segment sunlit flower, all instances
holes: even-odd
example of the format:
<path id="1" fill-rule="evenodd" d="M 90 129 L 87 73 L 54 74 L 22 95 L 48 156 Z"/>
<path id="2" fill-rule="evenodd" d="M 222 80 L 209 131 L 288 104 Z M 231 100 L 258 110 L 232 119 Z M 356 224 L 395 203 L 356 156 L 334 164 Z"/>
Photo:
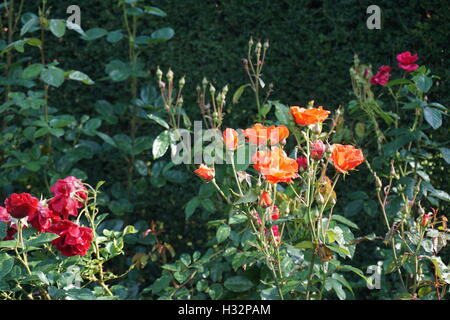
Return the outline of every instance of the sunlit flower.
<path id="1" fill-rule="evenodd" d="M 334 166 L 339 172 L 343 173 L 347 173 L 347 171 L 353 169 L 359 165 L 365 160 L 362 151 L 350 145 L 333 144 L 332 146 L 331 161 L 333 162 Z"/>
<path id="2" fill-rule="evenodd" d="M 209 181 L 213 179 L 215 175 L 215 170 L 214 168 L 210 168 L 204 164 L 201 164 L 198 169 L 197 169 L 193 172 L 206 181 Z"/>
<path id="3" fill-rule="evenodd" d="M 272 150 L 264 151 L 259 151 L 254 154 L 252 158 L 253 165 L 256 170 L 263 174 L 265 178 L 269 183 L 273 184 L 281 182 L 285 182 L 290 183 L 294 179 L 298 177 L 298 166 L 297 161 L 286 156 L 283 150 L 277 147 L 273 147 Z"/>
<path id="4" fill-rule="evenodd" d="M 270 143 L 272 145 L 278 144 L 284 140 L 289 136 L 289 131 L 285 125 L 278 126 L 274 126 L 266 127 L 259 123 L 257 123 L 252 127 L 244 130 L 244 134 L 248 141 L 254 144 L 258 145 L 262 145 Z"/>
<path id="5" fill-rule="evenodd" d="M 323 110 L 322 106 L 315 108 L 308 109 L 301 107 L 297 106 L 293 106 L 290 108 L 290 112 L 295 120 L 296 124 L 304 126 L 320 123 L 327 119 L 327 118 L 331 111 Z"/>
<path id="6" fill-rule="evenodd" d="M 236 150 L 238 146 L 238 135 L 237 131 L 231 128 L 227 128 L 223 133 L 223 139 L 225 143 L 227 149 L 232 150 Z"/>
<path id="7" fill-rule="evenodd" d="M 397 55 L 398 66 L 404 70 L 408 72 L 409 72 L 413 71 L 419 68 L 419 65 L 414 63 L 418 60 L 418 58 L 417 54 L 411 55 L 410 51 L 406 51 L 401 53 Z"/>

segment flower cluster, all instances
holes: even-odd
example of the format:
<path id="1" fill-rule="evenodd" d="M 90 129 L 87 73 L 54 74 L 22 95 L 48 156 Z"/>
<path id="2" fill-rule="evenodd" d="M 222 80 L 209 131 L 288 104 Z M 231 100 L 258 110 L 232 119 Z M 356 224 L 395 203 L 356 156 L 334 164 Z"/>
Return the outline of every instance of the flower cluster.
<path id="1" fill-rule="evenodd" d="M 418 60 L 417 54 L 411 55 L 411 52 L 407 51 L 401 53 L 396 56 L 398 63 L 398 67 L 408 72 L 412 72 L 419 68 L 419 65 L 414 63 Z M 383 65 L 379 67 L 377 74 L 376 74 L 370 78 L 370 83 L 377 85 L 385 86 L 388 83 L 391 76 L 391 66 Z"/>
<path id="2" fill-rule="evenodd" d="M 329 162 L 333 165 L 338 174 L 346 174 L 365 161 L 362 151 L 353 146 L 336 144 L 330 145 L 322 140 L 328 135 L 321 135 L 322 124 L 328 117 L 331 112 L 322 108 L 324 107 L 313 108 L 313 101 L 307 107 L 291 106 L 289 113 L 300 128 L 294 128 L 293 135 L 297 138 L 298 130 L 305 130 L 307 148 L 299 147 L 304 155 L 294 159 L 290 158 L 285 151 L 286 140 L 290 135 L 289 129 L 284 125 L 267 127 L 257 122 L 253 127 L 242 130 L 247 142 L 258 147 L 252 158 L 253 167 L 259 174 L 258 182 L 262 179 L 266 182 L 266 187 L 261 191 L 258 203 L 259 207 L 265 210 L 264 216 L 269 217 L 263 221 L 273 221 L 278 220 L 280 215 L 278 207 L 274 205 L 276 200 L 271 198 L 271 185 L 275 188 L 277 183 L 293 183 L 295 179 L 300 178 L 305 171 L 310 169 L 315 172 L 320 162 L 324 167 L 324 173 Z M 317 195 L 318 203 L 322 204 L 335 201 L 336 196 L 331 181 L 323 174 L 318 187 Z M 227 128 L 223 133 L 224 144 L 228 152 L 233 152 L 240 147 L 238 134 L 235 129 Z M 207 182 L 212 180 L 215 187 L 220 191 L 222 196 L 226 197 L 214 180 L 215 174 L 215 168 L 202 164 L 193 172 Z M 272 225 L 269 231 L 264 227 L 258 211 L 254 210 L 252 214 L 266 236 L 271 234 L 279 245 L 282 236 L 277 225 Z M 241 196 L 243 195 L 239 177 L 245 174 L 251 177 L 247 172 L 234 172 Z M 229 199 L 225 199 L 230 203 Z"/>
<path id="3" fill-rule="evenodd" d="M 25 222 L 33 227 L 39 232 L 47 232 L 57 234 L 59 237 L 51 242 L 64 256 L 85 255 L 89 248 L 93 237 L 91 228 L 81 226 L 68 220 L 69 216 L 78 216 L 78 210 L 84 206 L 83 200 L 87 199 L 87 190 L 79 179 L 70 175 L 64 179 L 58 180 L 50 189 L 54 196 L 50 201 L 40 200 L 27 193 L 13 194 L 5 200 L 5 207 L 0 207 L 0 221 L 5 222 L 8 226 L 7 236 L 2 240 L 13 240 L 14 236 L 17 231 L 17 223 L 21 223 Z M 12 223 L 15 218 L 16 223 Z"/>

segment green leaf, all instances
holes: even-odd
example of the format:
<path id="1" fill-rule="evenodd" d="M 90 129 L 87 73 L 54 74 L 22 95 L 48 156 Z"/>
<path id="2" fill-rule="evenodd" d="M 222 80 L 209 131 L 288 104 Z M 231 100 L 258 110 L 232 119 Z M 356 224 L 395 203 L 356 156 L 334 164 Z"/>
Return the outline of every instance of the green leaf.
<path id="1" fill-rule="evenodd" d="M 425 107 L 424 110 L 424 117 L 427 122 L 432 128 L 436 130 L 437 129 L 442 125 L 442 112 L 439 110 L 435 108 L 431 107 Z"/>
<path id="2" fill-rule="evenodd" d="M 301 242 L 296 244 L 294 247 L 300 249 L 312 249 L 313 247 L 313 243 L 310 241 L 301 241 Z"/>
<path id="3" fill-rule="evenodd" d="M 41 80 L 50 85 L 54 87 L 58 87 L 61 86 L 64 81 L 64 72 L 62 69 L 52 66 L 43 69 L 40 75 Z"/>
<path id="4" fill-rule="evenodd" d="M 5 253 L 1 254 L 0 255 L 0 279 L 1 279 L 7 275 L 12 269 L 14 265 L 14 258 Z"/>
<path id="5" fill-rule="evenodd" d="M 390 81 L 385 85 L 388 87 L 394 86 L 396 85 L 411 84 L 411 81 L 407 79 L 396 79 L 391 81 Z"/>
<path id="6" fill-rule="evenodd" d="M 134 166 L 139 174 L 142 176 L 147 176 L 148 172 L 148 169 L 144 161 L 140 160 L 136 160 L 135 159 Z"/>
<path id="7" fill-rule="evenodd" d="M 123 35 L 121 31 L 119 30 L 115 30 L 117 31 L 113 31 L 109 32 L 106 40 L 111 43 L 115 43 L 119 41 L 123 38 Z"/>
<path id="8" fill-rule="evenodd" d="M 225 224 L 222 224 L 218 229 L 216 233 L 216 238 L 218 243 L 220 243 L 226 240 L 230 234 L 231 230 L 230 226 Z"/>
<path id="9" fill-rule="evenodd" d="M 356 224 L 344 217 L 336 214 L 332 216 L 333 218 L 333 220 L 335 220 L 353 228 L 358 229 L 360 228 L 356 225 Z"/>
<path id="10" fill-rule="evenodd" d="M 154 121 L 163 127 L 167 129 L 169 129 L 169 126 L 166 121 L 159 117 L 153 114 L 147 114 L 147 116 L 149 119 Z"/>
<path id="11" fill-rule="evenodd" d="M 77 24 L 67 20 L 66 23 L 66 25 L 67 29 L 76 31 L 78 33 L 84 36 L 85 34 L 85 33 L 81 27 Z"/>
<path id="12" fill-rule="evenodd" d="M 2 221 L 0 221 L 0 239 L 4 239 L 5 238 L 7 234 L 8 226 L 6 222 Z"/>
<path id="13" fill-rule="evenodd" d="M 186 220 L 190 218 L 195 211 L 196 209 L 200 204 L 199 198 L 198 197 L 194 197 L 187 203 L 184 211 Z"/>
<path id="14" fill-rule="evenodd" d="M 39 64 L 34 64 L 30 65 L 23 70 L 22 74 L 22 78 L 25 79 L 32 79 L 36 77 L 40 74 L 44 67 L 43 65 L 38 63 Z"/>
<path id="15" fill-rule="evenodd" d="M 216 284 L 212 284 L 209 288 L 208 293 L 212 300 L 217 300 L 221 298 L 223 294 L 223 288 L 221 284 L 215 283 Z"/>
<path id="16" fill-rule="evenodd" d="M 21 37 L 28 32 L 34 27 L 39 25 L 39 21 L 37 17 L 38 16 L 33 15 L 22 27 L 20 33 L 20 37 Z"/>
<path id="17" fill-rule="evenodd" d="M 145 13 L 154 15 L 162 17 L 164 17 L 168 15 L 162 10 L 156 7 L 150 6 L 143 6 L 143 7 Z"/>
<path id="18" fill-rule="evenodd" d="M 162 28 L 155 31 L 151 34 L 151 38 L 152 39 L 148 40 L 148 44 L 163 42 L 170 40 L 174 35 L 175 33 L 173 29 L 168 27 L 166 28 Z"/>
<path id="19" fill-rule="evenodd" d="M 41 233 L 41 234 L 37 236 L 37 237 L 30 240 L 26 241 L 25 246 L 28 247 L 38 247 L 43 244 L 50 242 L 53 240 L 58 238 L 59 236 L 53 233 Z"/>
<path id="20" fill-rule="evenodd" d="M 253 287 L 253 283 L 248 278 L 241 276 L 234 276 L 225 280 L 224 285 L 228 290 L 235 292 L 244 292 L 252 288 Z"/>
<path id="21" fill-rule="evenodd" d="M 246 87 L 250 86 L 250 84 L 247 84 L 240 86 L 235 92 L 233 96 L 232 102 L 233 104 L 237 104 L 244 91 L 246 88 Z"/>
<path id="22" fill-rule="evenodd" d="M 235 203 L 237 206 L 237 204 L 241 204 L 253 202 L 257 200 L 258 198 L 258 194 L 253 190 L 249 190 L 246 194 L 238 199 Z"/>
<path id="23" fill-rule="evenodd" d="M 230 215 L 229 222 L 227 222 L 231 225 L 234 224 L 238 224 L 246 222 L 248 219 L 246 215 L 242 214 L 236 214 L 231 216 Z"/>
<path id="24" fill-rule="evenodd" d="M 105 142 L 112 146 L 117 148 L 118 147 L 114 140 L 109 136 L 108 135 L 98 131 L 97 131 L 94 133 L 98 136 Z"/>
<path id="25" fill-rule="evenodd" d="M 443 147 L 438 149 L 440 150 L 445 161 L 449 164 L 450 164 L 450 148 L 447 148 Z"/>
<path id="26" fill-rule="evenodd" d="M 429 77 L 423 76 L 419 76 L 416 81 L 416 84 L 419 89 L 420 90 L 425 93 L 427 93 L 430 89 L 431 88 L 433 83 L 431 78 Z"/>
<path id="27" fill-rule="evenodd" d="M 63 36 L 64 36 L 66 29 L 66 23 L 64 20 L 58 19 L 51 19 L 50 22 L 50 30 L 56 37 L 60 38 Z"/>
<path id="28" fill-rule="evenodd" d="M 106 65 L 105 70 L 107 74 L 108 74 L 112 81 L 117 82 L 123 81 L 129 78 L 131 74 L 131 70 L 127 64 L 119 60 L 114 60 L 112 61 Z"/>
<path id="29" fill-rule="evenodd" d="M 104 36 L 108 33 L 108 31 L 102 28 L 94 28 L 87 30 L 81 38 L 86 41 L 91 41 L 100 38 Z"/>
<path id="30" fill-rule="evenodd" d="M 161 157 L 165 154 L 169 147 L 170 143 L 170 138 L 169 131 L 165 130 L 154 140 L 152 150 L 154 159 L 157 159 Z"/>
<path id="31" fill-rule="evenodd" d="M 9 240 L 5 241 L 0 241 L 0 248 L 4 248 L 13 249 L 17 246 L 17 241 L 15 240 Z M 19 248 L 21 248 L 20 244 L 18 247 Z"/>
<path id="32" fill-rule="evenodd" d="M 89 76 L 82 72 L 78 71 L 71 71 L 68 76 L 68 79 L 82 82 L 84 84 L 90 85 L 94 84 L 94 82 Z"/>
<path id="33" fill-rule="evenodd" d="M 289 127 L 291 127 L 294 125 L 294 121 L 291 114 L 290 113 L 290 109 L 286 106 L 276 101 L 272 102 L 271 102 L 275 107 L 276 108 L 275 113 L 275 115 L 277 119 L 280 123 Z"/>

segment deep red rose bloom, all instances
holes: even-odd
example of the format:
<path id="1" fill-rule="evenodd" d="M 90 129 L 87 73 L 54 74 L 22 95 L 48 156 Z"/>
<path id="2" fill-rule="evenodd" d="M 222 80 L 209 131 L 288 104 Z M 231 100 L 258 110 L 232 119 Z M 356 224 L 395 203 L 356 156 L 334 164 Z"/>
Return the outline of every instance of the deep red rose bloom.
<path id="1" fill-rule="evenodd" d="M 320 160 L 325 152 L 325 147 L 324 143 L 320 140 L 316 140 L 311 143 L 311 149 L 310 154 L 312 159 L 316 160 Z"/>
<path id="2" fill-rule="evenodd" d="M 29 193 L 25 193 L 17 194 L 15 193 L 5 200 L 6 209 L 11 216 L 15 218 L 20 219 L 30 215 L 36 211 L 39 201 L 38 199 L 33 197 Z"/>
<path id="3" fill-rule="evenodd" d="M 7 230 L 7 234 L 3 241 L 13 240 L 15 239 L 14 236 L 17 232 L 17 228 L 15 224 L 14 224 L 10 226 L 9 227 Z"/>
<path id="4" fill-rule="evenodd" d="M 68 197 L 58 196 L 53 198 L 49 201 L 48 208 L 49 206 L 50 210 L 66 219 L 70 216 L 77 216 L 78 214 L 78 209 L 82 207 L 83 205 L 82 203 L 75 199 L 70 198 Z"/>
<path id="5" fill-rule="evenodd" d="M 299 170 L 303 170 L 307 169 L 308 165 L 307 160 L 305 157 L 299 157 L 296 159 L 298 166 Z"/>
<path id="6" fill-rule="evenodd" d="M 63 179 L 58 180 L 55 184 L 51 186 L 50 190 L 54 195 L 56 197 L 67 197 L 74 198 L 77 196 L 82 199 L 86 199 L 87 195 L 87 190 L 80 180 L 73 176 L 70 176 Z"/>
<path id="7" fill-rule="evenodd" d="M 2 221 L 8 223 L 11 221 L 11 217 L 10 215 L 4 207 L 0 206 L 0 221 Z"/>
<path id="8" fill-rule="evenodd" d="M 70 256 L 79 255 L 84 256 L 90 248 L 91 242 L 93 238 L 92 231 L 91 229 L 86 227 L 82 227 L 70 221 L 66 220 L 62 220 L 50 226 L 47 231 L 59 235 L 59 237 L 51 242 L 60 253 L 65 256 Z"/>
<path id="9" fill-rule="evenodd" d="M 419 65 L 415 64 L 415 63 L 418 59 L 417 53 L 413 55 L 408 51 L 401 53 L 397 55 L 398 66 L 408 72 L 410 72 L 415 70 L 419 68 Z"/>
<path id="10" fill-rule="evenodd" d="M 371 77 L 370 82 L 373 84 L 384 86 L 388 83 L 391 76 L 391 69 L 389 66 L 385 65 L 379 67 L 378 72 L 377 74 Z"/>
<path id="11" fill-rule="evenodd" d="M 52 212 L 44 202 L 39 202 L 37 210 L 33 213 L 28 216 L 28 221 L 34 228 L 40 232 L 46 232 L 48 228 L 52 225 L 52 223 L 60 220 L 60 219 L 56 214 Z"/>

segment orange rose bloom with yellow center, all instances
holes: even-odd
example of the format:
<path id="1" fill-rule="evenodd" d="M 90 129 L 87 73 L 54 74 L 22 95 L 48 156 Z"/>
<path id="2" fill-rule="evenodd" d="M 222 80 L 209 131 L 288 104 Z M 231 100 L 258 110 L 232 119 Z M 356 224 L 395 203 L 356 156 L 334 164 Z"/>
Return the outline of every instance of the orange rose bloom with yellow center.
<path id="1" fill-rule="evenodd" d="M 244 134 L 248 140 L 250 142 L 257 145 L 261 145 L 269 143 L 272 145 L 278 144 L 281 141 L 285 140 L 289 135 L 289 131 L 287 127 L 283 125 L 279 126 L 274 126 L 266 127 L 259 123 L 257 123 L 252 127 L 248 129 L 244 130 Z"/>
<path id="2" fill-rule="evenodd" d="M 342 173 L 347 173 L 347 171 L 353 169 L 362 163 L 365 159 L 361 150 L 349 145 L 333 144 L 332 147 L 331 160 L 333 163 L 336 170 Z"/>
<path id="3" fill-rule="evenodd" d="M 214 168 L 210 168 L 204 164 L 201 164 L 198 169 L 193 172 L 203 179 L 207 181 L 209 181 L 213 179 L 215 175 L 215 170 Z"/>
<path id="4" fill-rule="evenodd" d="M 259 151 L 254 154 L 252 158 L 254 168 L 262 174 L 269 183 L 273 184 L 281 182 L 291 183 L 293 178 L 294 179 L 300 176 L 296 173 L 298 172 L 298 166 L 297 161 L 286 156 L 283 150 L 277 147 L 273 147 L 272 150 L 264 151 Z"/>
<path id="5" fill-rule="evenodd" d="M 306 109 L 306 108 L 295 106 L 290 107 L 290 112 L 293 116 L 295 120 L 296 124 L 304 126 L 320 123 L 327 119 L 327 118 L 331 111 L 323 110 L 322 105 L 317 108 Z"/>

